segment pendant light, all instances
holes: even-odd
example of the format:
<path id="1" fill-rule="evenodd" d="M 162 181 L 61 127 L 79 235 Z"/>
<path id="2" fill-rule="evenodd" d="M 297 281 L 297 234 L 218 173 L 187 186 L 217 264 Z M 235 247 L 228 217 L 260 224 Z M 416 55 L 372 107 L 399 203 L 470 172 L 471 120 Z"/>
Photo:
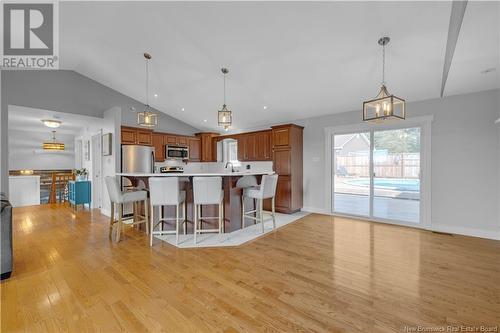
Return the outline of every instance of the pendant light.
<path id="1" fill-rule="evenodd" d="M 405 119 L 406 115 L 405 100 L 390 94 L 386 88 L 385 75 L 385 46 L 389 43 L 390 39 L 389 37 L 383 37 L 378 40 L 378 44 L 382 47 L 382 81 L 380 91 L 376 98 L 372 100 L 363 102 L 363 121 L 382 122 L 391 119 Z"/>
<path id="2" fill-rule="evenodd" d="M 226 68 L 222 68 L 221 70 L 223 74 L 224 78 L 224 102 L 221 110 L 218 110 L 218 125 L 223 127 L 225 131 L 228 131 L 230 126 L 232 125 L 232 111 L 227 107 L 226 102 L 226 74 L 230 71 Z"/>
<path id="3" fill-rule="evenodd" d="M 65 149 L 65 144 L 61 142 L 57 142 L 55 134 L 56 134 L 56 130 L 52 131 L 52 137 L 51 141 L 49 141 L 43 142 L 43 150 L 56 151 L 61 151 Z"/>
<path id="4" fill-rule="evenodd" d="M 156 127 L 158 120 L 157 114 L 151 111 L 149 104 L 149 60 L 152 58 L 150 54 L 144 52 L 144 57 L 146 60 L 146 102 L 144 111 L 137 113 L 137 119 L 138 125 L 145 127 Z"/>

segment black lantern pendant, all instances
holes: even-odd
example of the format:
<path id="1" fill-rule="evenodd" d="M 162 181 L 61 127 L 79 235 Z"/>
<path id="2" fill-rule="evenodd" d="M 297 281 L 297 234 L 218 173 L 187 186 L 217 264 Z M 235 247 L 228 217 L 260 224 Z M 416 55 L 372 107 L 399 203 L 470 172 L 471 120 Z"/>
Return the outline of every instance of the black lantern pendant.
<path id="1" fill-rule="evenodd" d="M 232 111 L 227 107 L 226 102 L 226 74 L 230 71 L 226 68 L 222 68 L 221 70 L 224 76 L 224 102 L 222 107 L 221 110 L 218 110 L 218 125 L 223 127 L 226 132 L 229 128 L 232 124 Z"/>
<path id="2" fill-rule="evenodd" d="M 390 39 L 389 37 L 383 37 L 378 40 L 378 44 L 382 46 L 383 51 L 382 85 L 379 93 L 375 99 L 363 102 L 363 121 L 382 122 L 391 119 L 405 119 L 406 115 L 405 100 L 390 94 L 387 89 L 385 83 L 385 46 L 389 43 Z"/>

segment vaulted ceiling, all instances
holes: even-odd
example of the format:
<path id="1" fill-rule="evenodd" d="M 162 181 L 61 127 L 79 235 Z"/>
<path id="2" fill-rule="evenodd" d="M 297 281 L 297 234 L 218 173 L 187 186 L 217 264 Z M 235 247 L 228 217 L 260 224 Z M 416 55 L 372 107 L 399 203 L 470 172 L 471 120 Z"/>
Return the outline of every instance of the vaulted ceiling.
<path id="1" fill-rule="evenodd" d="M 439 98 L 451 6 L 451 2 L 103 2 L 60 2 L 60 50 L 61 68 L 74 70 L 138 100 L 144 100 L 145 88 L 144 59 L 141 54 L 146 51 L 152 54 L 150 99 L 152 106 L 200 129 L 217 129 L 216 112 L 222 105 L 222 80 L 221 67 L 228 67 L 227 103 L 234 112 L 234 129 L 248 129 L 270 124 L 360 109 L 362 101 L 376 96 L 381 79 L 381 50 L 376 40 L 383 35 L 392 37 L 387 52 L 387 79 L 389 91 L 410 101 Z M 499 88 L 499 2 L 469 2 L 467 8 L 445 91 L 447 95 Z M 497 68 L 485 74 L 480 73 L 491 68 Z"/>

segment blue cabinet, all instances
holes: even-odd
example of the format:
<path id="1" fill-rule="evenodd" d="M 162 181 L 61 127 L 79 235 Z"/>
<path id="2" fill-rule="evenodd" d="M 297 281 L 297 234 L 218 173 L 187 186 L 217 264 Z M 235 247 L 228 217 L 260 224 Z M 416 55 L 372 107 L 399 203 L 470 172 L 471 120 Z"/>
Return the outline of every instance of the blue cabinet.
<path id="1" fill-rule="evenodd" d="M 91 181 L 69 181 L 69 200 L 70 204 L 76 208 L 79 203 L 83 205 L 88 204 L 90 210 L 91 198 Z"/>

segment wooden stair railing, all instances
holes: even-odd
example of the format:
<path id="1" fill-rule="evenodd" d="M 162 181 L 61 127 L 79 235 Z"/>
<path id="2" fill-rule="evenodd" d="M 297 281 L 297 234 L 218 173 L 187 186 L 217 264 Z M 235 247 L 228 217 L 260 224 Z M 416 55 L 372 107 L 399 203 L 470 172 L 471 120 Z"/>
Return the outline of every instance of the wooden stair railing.
<path id="1" fill-rule="evenodd" d="M 59 202 L 63 202 L 67 200 L 67 193 L 62 191 L 66 191 L 69 180 L 75 180 L 75 175 L 71 173 L 52 173 L 52 181 L 50 193 L 49 198 L 49 203 L 57 203 L 59 197 Z"/>

